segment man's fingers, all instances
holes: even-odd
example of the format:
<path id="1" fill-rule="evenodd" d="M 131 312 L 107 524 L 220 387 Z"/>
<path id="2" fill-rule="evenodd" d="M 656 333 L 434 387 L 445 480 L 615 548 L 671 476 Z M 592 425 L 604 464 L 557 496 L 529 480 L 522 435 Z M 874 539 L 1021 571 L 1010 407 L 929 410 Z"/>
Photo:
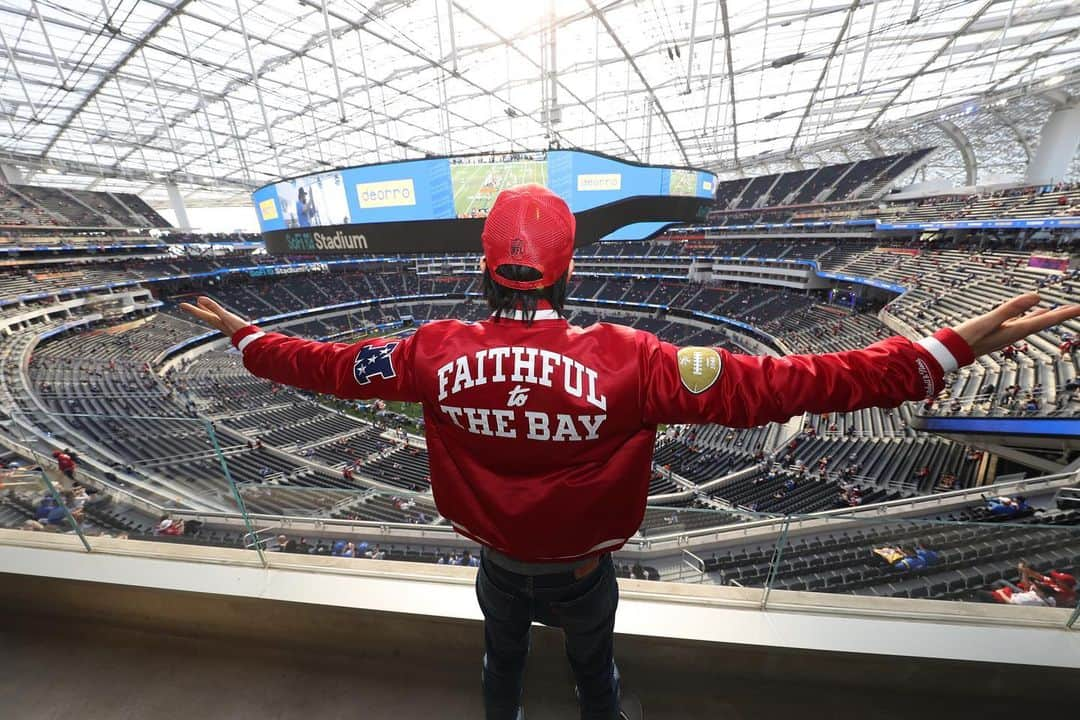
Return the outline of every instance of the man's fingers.
<path id="1" fill-rule="evenodd" d="M 188 303 L 181 303 L 180 307 L 185 311 L 194 316 L 203 322 L 208 324 L 217 329 L 222 330 L 222 323 L 220 318 L 212 312 Z"/>
<path id="2" fill-rule="evenodd" d="M 217 318 L 215 314 L 189 303 L 184 302 L 180 304 L 181 309 L 188 313 L 205 322 L 208 322 Z"/>
<path id="3" fill-rule="evenodd" d="M 1041 302 L 1041 298 L 1037 292 L 1032 292 L 1014 297 L 1000 305 L 991 312 L 999 324 L 1003 323 L 1007 320 L 1021 315 L 1035 307 Z"/>
<path id="4" fill-rule="evenodd" d="M 1038 294 L 1033 292 L 1014 297 L 1002 303 L 992 310 L 982 315 L 969 319 L 955 328 L 969 344 L 979 342 L 991 334 L 1000 331 L 1007 321 L 1014 319 L 1035 307 L 1042 300 Z"/>
<path id="5" fill-rule="evenodd" d="M 1040 312 L 1034 312 L 1024 317 L 1012 321 L 1008 326 L 1010 331 L 1019 330 L 1024 333 L 1021 337 L 1042 331 L 1066 321 L 1080 316 L 1080 305 L 1072 305 L 1050 310 L 1044 309 Z"/>
<path id="6" fill-rule="evenodd" d="M 1021 317 L 1015 320 L 1027 320 L 1044 314 L 1050 311 L 1048 308 L 1036 308 L 1026 313 Z"/>
<path id="7" fill-rule="evenodd" d="M 215 301 L 211 298 L 207 296 L 200 296 L 197 301 L 200 306 L 220 317 L 227 311 Z"/>

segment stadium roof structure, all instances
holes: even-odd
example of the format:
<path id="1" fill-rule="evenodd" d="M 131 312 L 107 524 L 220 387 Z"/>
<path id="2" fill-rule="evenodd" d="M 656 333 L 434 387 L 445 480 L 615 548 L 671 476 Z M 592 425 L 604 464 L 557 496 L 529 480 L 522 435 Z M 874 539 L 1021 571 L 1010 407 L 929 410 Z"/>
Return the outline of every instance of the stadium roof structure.
<path id="1" fill-rule="evenodd" d="M 708 167 L 727 177 L 858 158 L 936 144 L 946 147 L 932 167 L 962 183 L 972 172 L 1020 172 L 1050 108 L 1070 103 L 1080 90 L 1080 3 L 1069 0 L 558 0 L 519 2 L 500 0 L 0 0 L 0 161 L 32 170 L 34 183 L 77 183 L 162 197 L 164 180 L 178 183 L 191 204 L 235 201 L 265 181 L 331 167 L 434 155 L 579 146 L 638 161 Z"/>

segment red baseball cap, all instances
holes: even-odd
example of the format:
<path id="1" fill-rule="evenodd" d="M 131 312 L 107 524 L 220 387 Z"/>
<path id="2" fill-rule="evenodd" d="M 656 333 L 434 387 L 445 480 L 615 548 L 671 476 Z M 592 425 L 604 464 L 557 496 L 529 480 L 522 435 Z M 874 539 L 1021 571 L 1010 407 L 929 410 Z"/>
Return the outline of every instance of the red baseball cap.
<path id="1" fill-rule="evenodd" d="M 513 289 L 528 290 L 551 286 L 556 283 L 568 269 L 573 252 L 576 223 L 574 216 L 563 199 L 543 186 L 528 184 L 504 190 L 498 195 L 486 219 L 482 235 L 482 244 L 487 265 L 495 282 Z M 520 265 L 536 269 L 542 275 L 538 280 L 520 281 L 507 279 L 495 271 L 502 265 Z"/>

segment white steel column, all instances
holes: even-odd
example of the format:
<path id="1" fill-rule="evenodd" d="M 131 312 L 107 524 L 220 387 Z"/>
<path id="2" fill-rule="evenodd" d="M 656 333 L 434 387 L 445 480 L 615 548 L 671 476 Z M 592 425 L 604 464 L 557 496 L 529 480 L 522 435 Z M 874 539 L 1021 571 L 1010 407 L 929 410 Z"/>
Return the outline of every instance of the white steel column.
<path id="1" fill-rule="evenodd" d="M 1027 168 L 1025 181 L 1030 184 L 1048 184 L 1063 180 L 1068 171 L 1070 163 L 1075 156 L 1080 143 L 1080 105 L 1057 109 L 1050 115 L 1040 132 L 1038 146 L 1034 156 Z"/>
<path id="2" fill-rule="evenodd" d="M 165 185 L 168 195 L 171 209 L 174 211 L 179 229 L 185 231 L 189 231 L 192 229 L 187 214 L 183 198 L 177 185 L 173 182 L 170 182 Z"/>

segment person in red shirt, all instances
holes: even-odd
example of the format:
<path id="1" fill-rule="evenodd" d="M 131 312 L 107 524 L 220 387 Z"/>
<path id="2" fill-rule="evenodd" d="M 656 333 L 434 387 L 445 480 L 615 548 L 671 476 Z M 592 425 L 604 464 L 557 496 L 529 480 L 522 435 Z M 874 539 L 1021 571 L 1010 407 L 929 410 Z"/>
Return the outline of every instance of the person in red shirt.
<path id="1" fill-rule="evenodd" d="M 182 308 L 231 338 L 249 371 L 264 379 L 346 399 L 378 398 L 422 403 L 434 500 L 440 513 L 462 534 L 484 547 L 476 584 L 484 618 L 483 693 L 488 720 L 518 718 L 531 621 L 562 628 L 584 718 L 619 718 L 620 683 L 613 655 L 613 627 L 619 592 L 611 557 L 642 523 L 658 424 L 714 423 L 732 427 L 753 427 L 804 413 L 844 412 L 932 397 L 944 389 L 943 375 L 1031 334 L 1080 314 L 1080 306 L 1035 311 L 1040 299 L 1035 292 L 1012 299 L 990 312 L 917 342 L 893 336 L 860 350 L 779 358 L 739 355 L 714 347 L 677 347 L 647 332 L 606 322 L 575 328 L 562 317 L 572 265 L 576 220 L 563 200 L 543 187 L 530 185 L 501 191 L 484 223 L 480 268 L 483 293 L 493 315 L 474 324 L 447 319 L 422 325 L 411 336 L 363 340 L 354 344 L 310 341 L 262 330 L 205 297 Z"/>
<path id="2" fill-rule="evenodd" d="M 73 458 L 65 452 L 57 450 L 52 453 L 57 463 L 59 470 L 70 479 L 74 481 L 74 476 L 76 464 Z"/>
<path id="3" fill-rule="evenodd" d="M 1075 576 L 1056 570 L 1050 570 L 1047 576 L 1029 567 L 1022 561 L 1018 566 L 1020 578 L 1019 586 L 1022 591 L 1029 591 L 1034 586 L 1039 586 L 1050 596 L 1054 598 L 1057 607 L 1070 607 L 1075 604 L 1077 597 Z"/>

